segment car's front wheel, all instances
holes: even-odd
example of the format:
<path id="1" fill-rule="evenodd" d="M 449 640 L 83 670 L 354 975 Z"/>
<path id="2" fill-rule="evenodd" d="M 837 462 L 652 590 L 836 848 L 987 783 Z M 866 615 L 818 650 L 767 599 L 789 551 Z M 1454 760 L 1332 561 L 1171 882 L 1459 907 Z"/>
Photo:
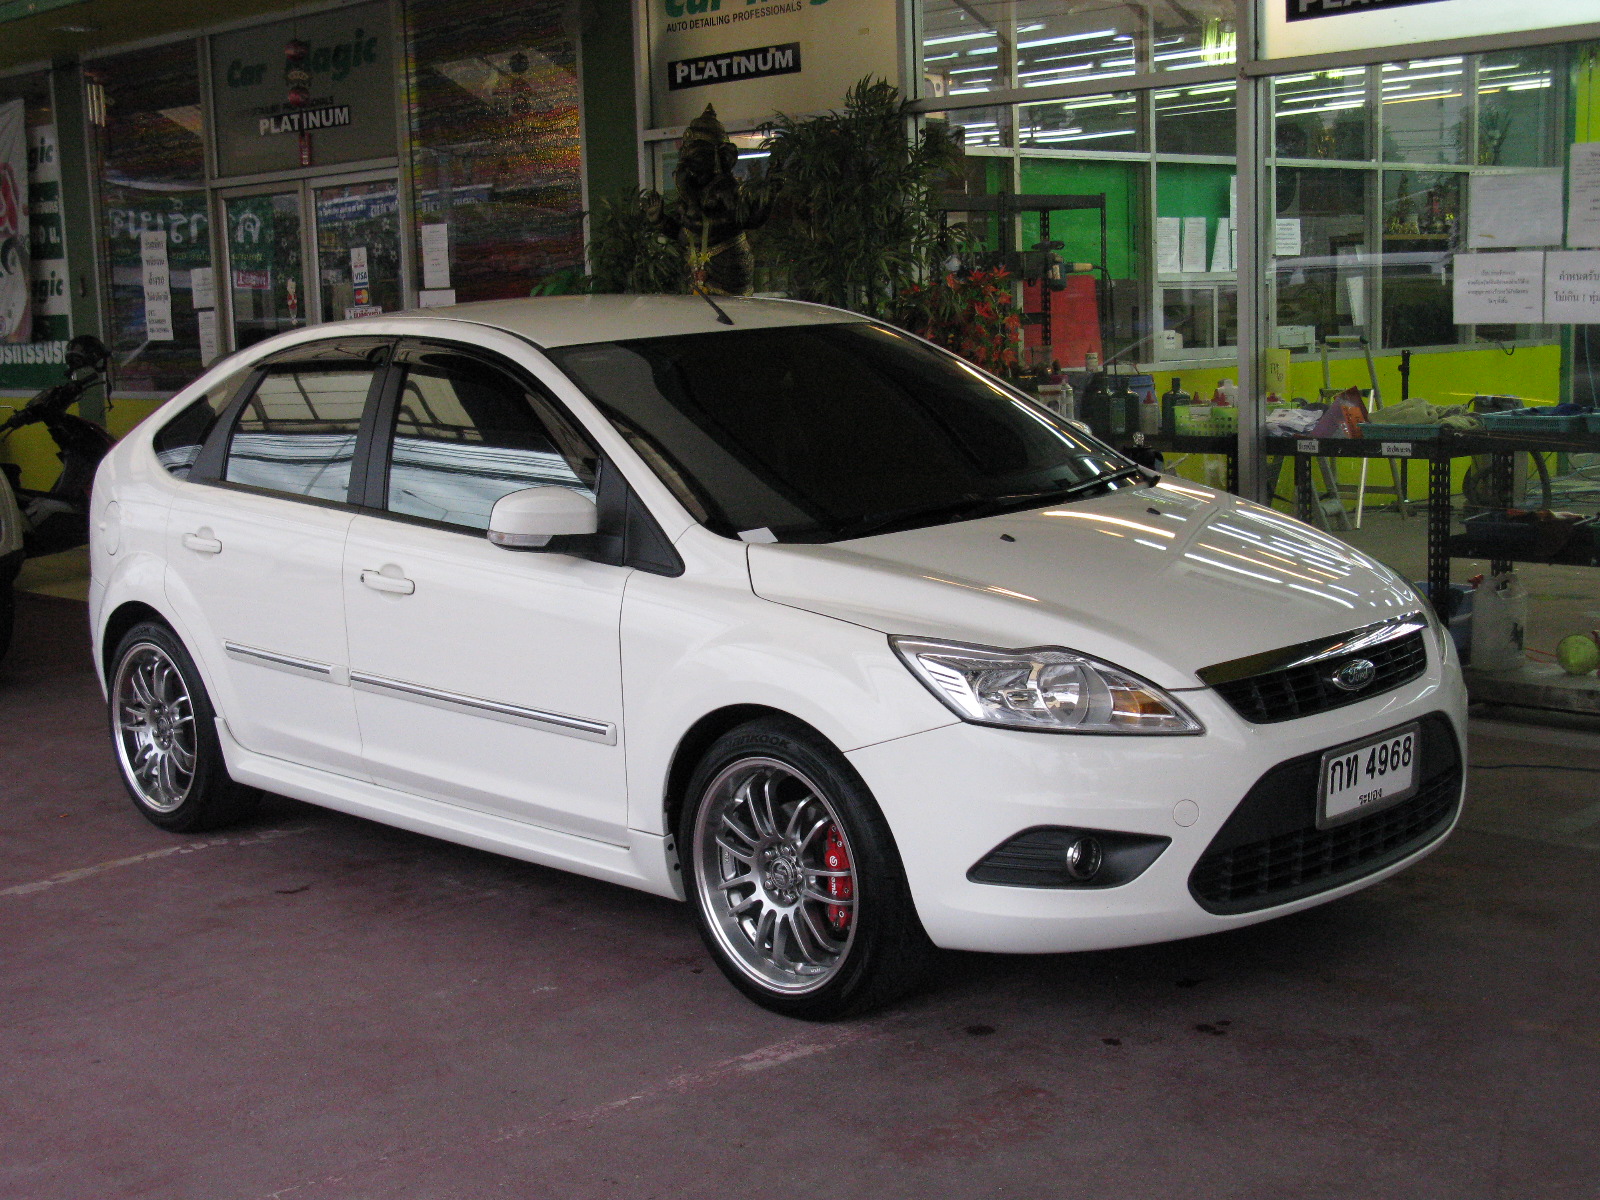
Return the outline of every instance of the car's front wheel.
<path id="1" fill-rule="evenodd" d="M 219 827 L 243 818 L 254 806 L 259 794 L 228 777 L 215 727 L 215 713 L 193 661 L 176 635 L 164 625 L 150 622 L 138 624 L 123 637 L 113 656 L 108 688 L 111 732 L 122 779 L 136 807 L 151 822 L 170 831 L 189 832 Z"/>
<path id="2" fill-rule="evenodd" d="M 756 1002 L 786 1016 L 822 1020 L 865 1012 L 898 998 L 918 983 L 933 952 L 914 910 L 890 831 L 869 792 L 839 753 L 802 728 L 775 720 L 755 722 L 723 735 L 705 756 L 692 778 L 679 833 L 680 854 L 703 938 L 728 980 Z"/>

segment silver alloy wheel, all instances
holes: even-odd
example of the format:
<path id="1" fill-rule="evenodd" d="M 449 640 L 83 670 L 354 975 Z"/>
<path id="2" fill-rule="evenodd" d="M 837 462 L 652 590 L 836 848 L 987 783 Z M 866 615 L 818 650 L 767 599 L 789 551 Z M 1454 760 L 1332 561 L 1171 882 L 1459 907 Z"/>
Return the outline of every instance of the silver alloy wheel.
<path id="1" fill-rule="evenodd" d="M 823 791 L 792 767 L 775 759 L 751 756 L 729 765 L 710 782 L 695 819 L 693 869 L 697 891 L 717 940 L 740 969 L 764 987 L 791 995 L 816 991 L 834 977 L 850 950 L 857 926 L 855 859 L 837 812 Z"/>
<path id="2" fill-rule="evenodd" d="M 141 802 L 156 813 L 172 813 L 184 803 L 192 788 L 197 760 L 197 741 L 192 699 L 180 672 L 166 650 L 152 642 L 138 642 L 121 659 L 111 691 L 118 753 L 122 768 Z"/>

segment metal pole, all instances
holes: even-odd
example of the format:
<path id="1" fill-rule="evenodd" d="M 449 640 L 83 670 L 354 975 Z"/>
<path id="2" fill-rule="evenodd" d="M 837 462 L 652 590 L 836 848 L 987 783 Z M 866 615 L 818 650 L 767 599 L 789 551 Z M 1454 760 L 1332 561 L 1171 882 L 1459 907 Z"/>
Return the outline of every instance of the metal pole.
<path id="1" fill-rule="evenodd" d="M 1265 500 L 1261 454 L 1265 407 L 1265 354 L 1276 321 L 1268 310 L 1267 272 L 1273 268 L 1263 234 L 1275 209 L 1271 189 L 1271 174 L 1266 160 L 1271 148 L 1270 80 L 1250 76 L 1245 70 L 1257 51 L 1257 5 L 1240 4 L 1239 71 L 1236 110 L 1236 140 L 1238 151 L 1238 228 L 1239 366 L 1237 455 L 1239 494 L 1254 500 Z"/>

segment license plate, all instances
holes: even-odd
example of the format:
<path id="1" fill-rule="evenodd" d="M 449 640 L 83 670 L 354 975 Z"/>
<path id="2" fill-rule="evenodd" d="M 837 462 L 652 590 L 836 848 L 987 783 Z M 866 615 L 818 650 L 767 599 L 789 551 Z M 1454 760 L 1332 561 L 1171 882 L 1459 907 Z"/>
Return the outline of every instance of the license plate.
<path id="1" fill-rule="evenodd" d="M 1324 828 L 1358 818 L 1387 807 L 1415 793 L 1420 744 L 1418 724 L 1412 724 L 1325 752 L 1322 760 L 1318 818 L 1318 826 Z"/>

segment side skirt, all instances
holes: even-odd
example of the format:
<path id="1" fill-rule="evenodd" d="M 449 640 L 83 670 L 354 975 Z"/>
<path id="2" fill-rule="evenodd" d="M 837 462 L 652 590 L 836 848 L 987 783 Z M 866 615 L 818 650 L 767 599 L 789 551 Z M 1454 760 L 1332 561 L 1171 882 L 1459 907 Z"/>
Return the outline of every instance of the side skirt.
<path id="1" fill-rule="evenodd" d="M 248 751 L 233 740 L 224 720 L 215 723 L 230 775 L 238 782 L 316 805 L 516 859 L 571 872 L 679 900 L 685 897 L 670 838 L 630 829 L 631 845 L 622 847 L 470 810 Z"/>

